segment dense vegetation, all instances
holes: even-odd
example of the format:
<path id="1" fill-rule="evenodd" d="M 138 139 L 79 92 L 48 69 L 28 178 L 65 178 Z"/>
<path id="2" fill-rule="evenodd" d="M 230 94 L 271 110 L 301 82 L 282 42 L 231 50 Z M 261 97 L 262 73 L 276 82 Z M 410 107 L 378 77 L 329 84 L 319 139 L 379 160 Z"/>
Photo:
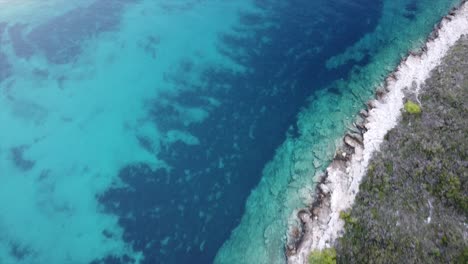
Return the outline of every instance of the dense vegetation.
<path id="1" fill-rule="evenodd" d="M 386 135 L 381 151 L 374 156 L 369 166 L 367 175 L 363 180 L 353 208 L 350 212 L 343 212 L 342 217 L 346 223 L 344 236 L 336 243 L 337 263 L 468 263 L 468 224 L 467 220 L 468 210 L 468 39 L 464 38 L 451 51 L 441 66 L 434 70 L 430 78 L 423 87 L 418 99 L 408 91 L 408 101 L 405 105 L 400 124 Z"/>

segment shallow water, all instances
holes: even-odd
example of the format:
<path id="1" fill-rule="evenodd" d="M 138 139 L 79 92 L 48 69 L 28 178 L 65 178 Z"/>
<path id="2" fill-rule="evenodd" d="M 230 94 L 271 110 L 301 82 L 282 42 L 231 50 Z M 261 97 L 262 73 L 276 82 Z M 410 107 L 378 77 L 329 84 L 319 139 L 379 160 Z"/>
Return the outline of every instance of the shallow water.
<path id="1" fill-rule="evenodd" d="M 0 263 L 210 263 L 214 261 L 221 263 L 284 263 L 283 247 L 288 223 L 294 210 L 310 200 L 314 178 L 333 156 L 335 143 L 378 84 L 408 50 L 419 47 L 436 22 L 458 1 L 399 0 L 387 1 L 345 0 L 284 1 L 268 0 L 210 1 L 206 0 L 166 1 L 161 0 L 17 1 L 0 0 L 0 178 Z"/>

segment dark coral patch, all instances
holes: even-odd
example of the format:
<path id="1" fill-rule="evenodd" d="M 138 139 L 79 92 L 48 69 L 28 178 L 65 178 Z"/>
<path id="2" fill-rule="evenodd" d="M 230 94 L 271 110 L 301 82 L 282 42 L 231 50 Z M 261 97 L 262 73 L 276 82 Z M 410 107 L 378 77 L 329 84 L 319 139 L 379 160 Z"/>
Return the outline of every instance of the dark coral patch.
<path id="1" fill-rule="evenodd" d="M 28 25 L 26 24 L 16 24 L 8 28 L 8 31 L 12 44 L 15 54 L 19 57 L 28 59 L 29 58 L 34 54 L 34 47 L 24 39 L 24 32 Z"/>
<path id="2" fill-rule="evenodd" d="M 22 260 L 26 257 L 31 254 L 31 253 L 30 249 L 26 246 L 19 244 L 21 243 L 14 242 L 10 242 L 10 255 L 14 257 L 14 258 L 18 260 Z"/>
<path id="3" fill-rule="evenodd" d="M 417 1 L 411 1 L 411 2 L 407 4 L 405 8 L 405 12 L 403 16 L 408 19 L 410 20 L 414 20 L 417 12 L 418 12 L 419 9 Z"/>
<path id="4" fill-rule="evenodd" d="M 90 264 L 126 264 L 135 263 L 135 260 L 132 258 L 126 255 L 125 255 L 121 257 L 113 256 L 108 256 L 102 259 L 97 260 L 93 260 Z"/>
<path id="5" fill-rule="evenodd" d="M 49 77 L 49 73 L 48 70 L 44 69 L 37 68 L 33 70 L 34 75 L 39 76 L 37 77 L 43 78 L 45 79 Z"/>
<path id="6" fill-rule="evenodd" d="M 24 153 L 28 148 L 28 146 L 24 145 L 20 145 L 22 146 L 18 146 L 11 149 L 11 153 L 14 164 L 19 168 L 25 171 L 29 170 L 33 168 L 35 164 L 35 161 L 29 160 L 24 158 Z"/>
<path id="7" fill-rule="evenodd" d="M 0 82 L 7 78 L 7 77 L 11 75 L 11 66 L 8 61 L 6 56 L 2 53 L 0 51 Z"/>
<path id="8" fill-rule="evenodd" d="M 68 63 L 75 60 L 82 50 L 82 43 L 86 40 L 93 37 L 102 32 L 114 30 L 118 27 L 121 13 L 128 2 L 134 2 L 137 0 L 98 0 L 89 6 L 76 8 L 64 14 L 54 18 L 43 24 L 36 27 L 27 35 L 27 39 L 45 54 L 48 60 L 53 63 L 60 64 Z"/>
<path id="9" fill-rule="evenodd" d="M 0 22 L 0 41 L 2 40 L 2 36 L 5 29 L 7 25 L 8 24 L 4 22 Z"/>
<path id="10" fill-rule="evenodd" d="M 150 36 L 140 43 L 140 45 L 145 51 L 146 52 L 151 55 L 151 57 L 155 59 L 157 56 L 157 47 L 160 43 L 161 40 L 159 36 Z"/>
<path id="11" fill-rule="evenodd" d="M 151 139 L 145 136 L 137 136 L 137 140 L 138 140 L 140 146 L 144 149 L 150 153 L 154 153 L 154 147 L 151 141 Z"/>
<path id="12" fill-rule="evenodd" d="M 193 1 L 177 2 L 176 1 L 170 2 L 164 2 L 160 4 L 160 7 L 164 9 L 168 12 L 176 12 L 187 11 L 192 9 L 202 0 L 191 0 Z"/>
<path id="13" fill-rule="evenodd" d="M 3 38 L 3 34 L 6 28 L 7 24 L 8 23 L 2 22 L 0 22 L 0 82 L 8 77 L 11 73 L 11 66 L 8 61 L 6 56 L 2 53 L 1 52 L 1 42 Z"/>

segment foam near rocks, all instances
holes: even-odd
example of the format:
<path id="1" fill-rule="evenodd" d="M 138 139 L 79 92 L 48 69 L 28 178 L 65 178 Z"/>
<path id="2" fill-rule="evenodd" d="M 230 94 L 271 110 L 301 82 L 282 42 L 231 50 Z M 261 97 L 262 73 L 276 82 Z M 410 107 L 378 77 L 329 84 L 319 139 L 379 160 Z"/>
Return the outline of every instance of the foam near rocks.
<path id="1" fill-rule="evenodd" d="M 364 118 L 363 122 L 355 125 L 356 130 L 345 136 L 343 145 L 326 171 L 325 175 L 317 185 L 315 201 L 310 208 L 300 210 L 295 213 L 301 222 L 302 231 L 297 230 L 297 226 L 291 228 L 289 242 L 286 248 L 289 263 L 307 263 L 307 259 L 310 252 L 332 246 L 335 241 L 344 231 L 344 222 L 339 216 L 341 211 L 351 208 L 359 188 L 359 184 L 365 173 L 370 160 L 374 152 L 378 151 L 386 133 L 396 125 L 400 116 L 403 105 L 404 91 L 411 87 L 416 94 L 420 86 L 429 76 L 431 71 L 439 64 L 448 51 L 462 35 L 468 34 L 468 2 L 464 0 L 459 8 L 450 12 L 439 24 L 429 37 L 426 44 L 419 53 L 412 52 L 404 59 L 393 73 L 389 75 L 385 81 L 384 89 L 377 93 L 377 99 L 368 103 L 369 110 L 361 111 L 360 116 Z M 300 238 L 296 234 L 301 234 Z"/>

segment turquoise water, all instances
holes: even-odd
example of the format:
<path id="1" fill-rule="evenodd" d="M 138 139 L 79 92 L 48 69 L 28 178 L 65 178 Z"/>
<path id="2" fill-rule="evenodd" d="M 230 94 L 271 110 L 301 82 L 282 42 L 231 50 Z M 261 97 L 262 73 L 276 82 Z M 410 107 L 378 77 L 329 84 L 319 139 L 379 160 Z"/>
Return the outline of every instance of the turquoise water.
<path id="1" fill-rule="evenodd" d="M 354 0 L 315 1 L 240 0 L 236 1 L 196 0 L 175 1 L 151 0 L 0 1 L 0 192 L 0 263 L 284 263 L 284 242 L 293 211 L 310 201 L 314 178 L 333 156 L 335 144 L 378 84 L 408 50 L 418 48 L 440 18 L 459 1 L 433 0 L 388 0 L 376 1 Z"/>

